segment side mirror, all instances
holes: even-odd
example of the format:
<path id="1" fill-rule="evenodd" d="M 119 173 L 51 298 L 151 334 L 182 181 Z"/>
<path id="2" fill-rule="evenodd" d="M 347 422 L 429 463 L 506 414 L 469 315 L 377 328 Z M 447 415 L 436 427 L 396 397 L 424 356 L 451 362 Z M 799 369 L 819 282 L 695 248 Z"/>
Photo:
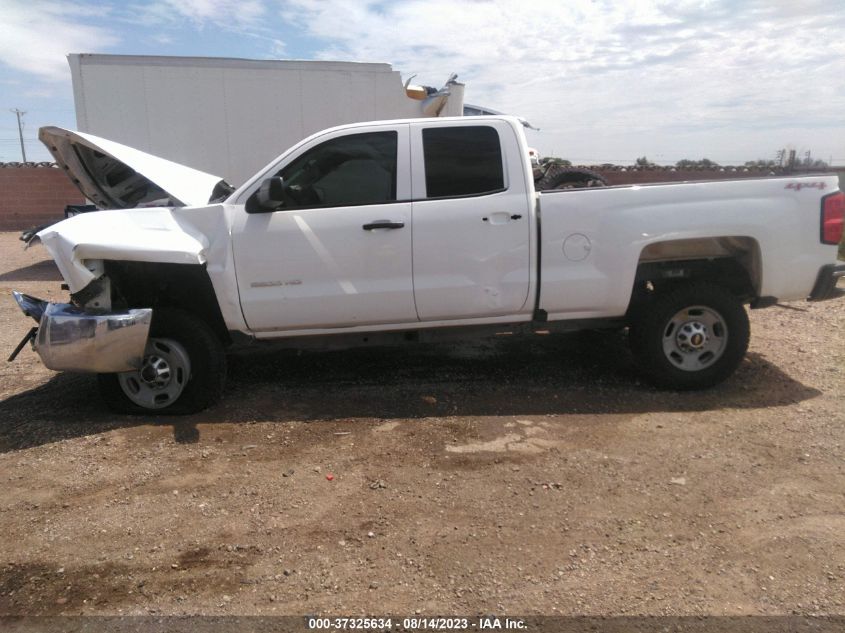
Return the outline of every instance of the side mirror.
<path id="1" fill-rule="evenodd" d="M 253 193 L 246 202 L 245 209 L 247 213 L 259 213 L 276 211 L 284 205 L 286 198 L 285 185 L 282 177 L 276 176 L 264 180 L 261 184 L 258 190 Z"/>

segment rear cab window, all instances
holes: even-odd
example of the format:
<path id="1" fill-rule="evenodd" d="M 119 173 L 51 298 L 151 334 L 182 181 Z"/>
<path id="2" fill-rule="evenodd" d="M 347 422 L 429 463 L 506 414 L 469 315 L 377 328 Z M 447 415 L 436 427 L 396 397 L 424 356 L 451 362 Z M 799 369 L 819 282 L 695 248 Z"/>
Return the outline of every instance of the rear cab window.
<path id="1" fill-rule="evenodd" d="M 422 130 L 422 137 L 425 173 L 426 198 L 437 198 L 475 196 L 495 193 L 506 190 L 501 145 L 498 132 L 494 127 L 484 125 L 428 127 Z"/>

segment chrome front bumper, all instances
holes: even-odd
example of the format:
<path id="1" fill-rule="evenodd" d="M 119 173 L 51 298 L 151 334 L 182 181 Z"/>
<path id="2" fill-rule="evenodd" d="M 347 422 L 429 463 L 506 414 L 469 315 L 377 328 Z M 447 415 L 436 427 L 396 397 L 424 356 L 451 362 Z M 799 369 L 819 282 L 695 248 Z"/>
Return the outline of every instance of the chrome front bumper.
<path id="1" fill-rule="evenodd" d="M 40 323 L 32 345 L 46 367 L 60 371 L 112 373 L 134 370 L 141 366 L 151 323 L 153 310 L 148 308 L 101 314 L 88 313 L 71 304 L 59 304 L 46 302 L 14 291 L 13 296 L 24 313 Z"/>

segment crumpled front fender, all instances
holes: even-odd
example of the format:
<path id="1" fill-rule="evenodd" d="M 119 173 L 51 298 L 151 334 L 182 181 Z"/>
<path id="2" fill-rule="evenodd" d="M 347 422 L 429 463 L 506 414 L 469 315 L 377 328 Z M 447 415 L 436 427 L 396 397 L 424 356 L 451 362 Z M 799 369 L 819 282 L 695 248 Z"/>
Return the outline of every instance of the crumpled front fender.
<path id="1" fill-rule="evenodd" d="M 101 260 L 135 261 L 186 264 L 204 264 L 208 241 L 206 237 L 186 223 L 180 224 L 169 208 L 151 208 L 136 210 L 112 210 L 80 214 L 43 229 L 37 235 L 55 261 L 71 292 L 78 293 L 98 276 L 87 262 Z"/>

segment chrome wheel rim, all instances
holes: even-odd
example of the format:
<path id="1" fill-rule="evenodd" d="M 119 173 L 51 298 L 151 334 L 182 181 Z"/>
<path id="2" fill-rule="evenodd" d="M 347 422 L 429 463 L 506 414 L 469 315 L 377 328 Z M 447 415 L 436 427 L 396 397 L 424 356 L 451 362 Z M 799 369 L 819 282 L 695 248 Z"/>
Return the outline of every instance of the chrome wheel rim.
<path id="1" fill-rule="evenodd" d="M 178 399 L 190 379 L 190 360 L 187 352 L 181 344 L 170 339 L 150 338 L 147 344 L 141 367 L 137 370 L 118 374 L 118 381 L 124 393 L 134 404 L 147 409 L 160 409 L 170 405 Z"/>
<path id="2" fill-rule="evenodd" d="M 706 306 L 691 306 L 678 311 L 668 322 L 663 332 L 662 346 L 664 354 L 672 365 L 684 371 L 700 371 L 711 366 L 722 357 L 727 347 L 728 329 L 726 322 L 720 313 Z"/>

